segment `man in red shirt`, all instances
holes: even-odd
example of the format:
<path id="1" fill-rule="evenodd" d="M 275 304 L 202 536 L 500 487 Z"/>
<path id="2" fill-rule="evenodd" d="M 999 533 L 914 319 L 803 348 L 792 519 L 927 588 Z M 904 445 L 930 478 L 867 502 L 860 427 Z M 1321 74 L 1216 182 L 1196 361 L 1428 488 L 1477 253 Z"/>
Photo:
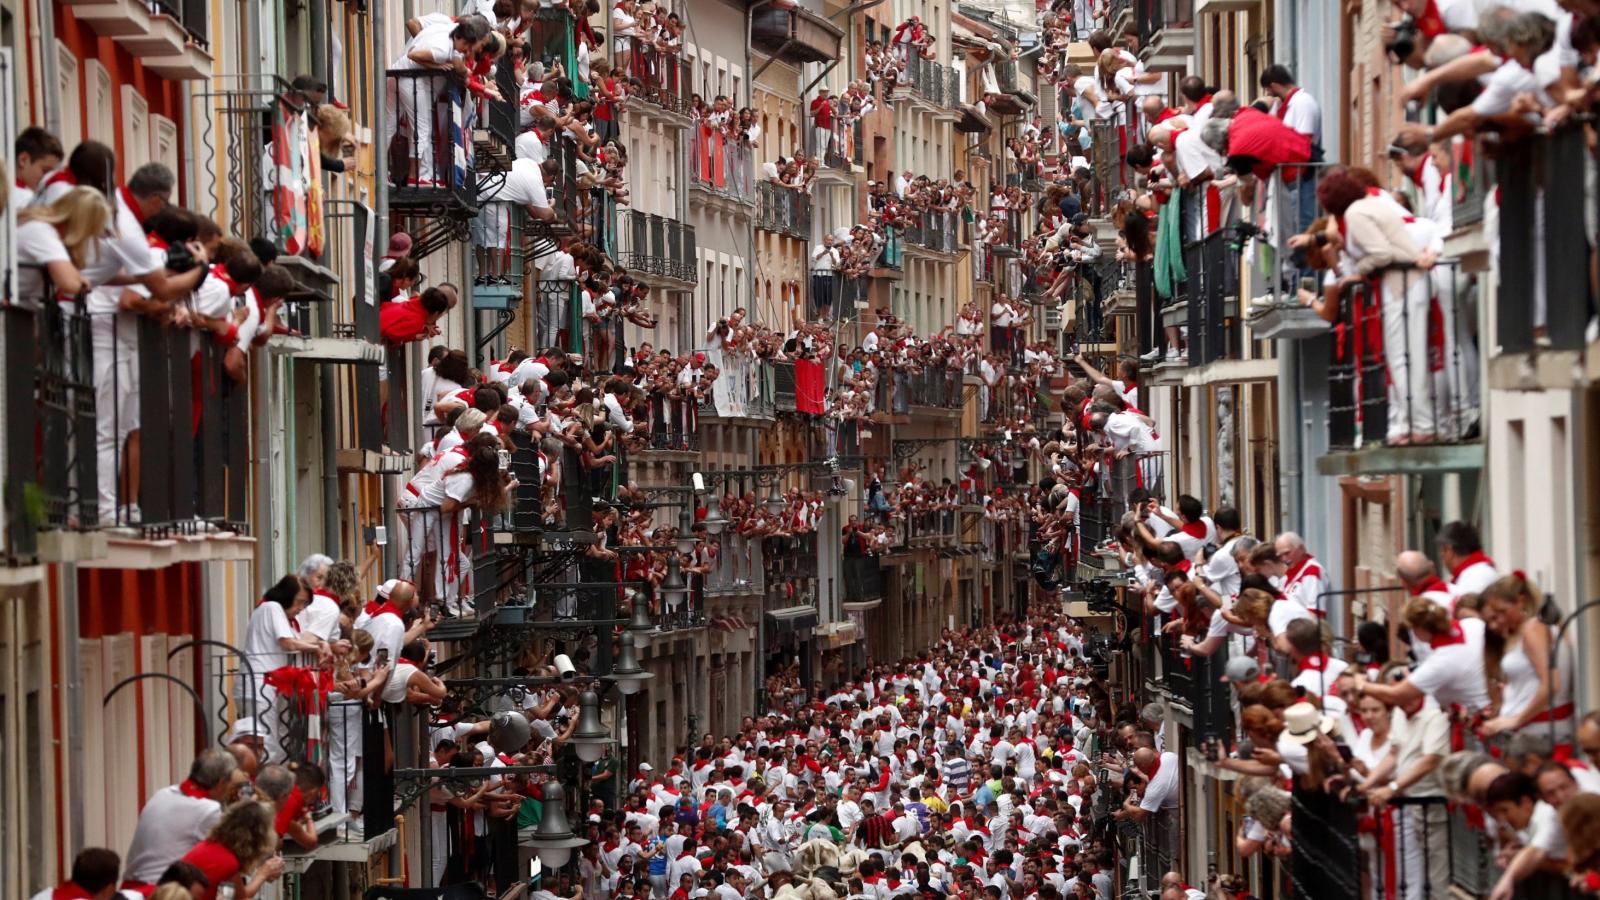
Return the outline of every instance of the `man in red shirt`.
<path id="1" fill-rule="evenodd" d="M 449 308 L 449 299 L 442 289 L 436 287 L 425 290 L 421 295 L 402 301 L 389 301 L 380 308 L 380 335 L 385 343 L 395 345 L 411 342 L 439 334 L 437 322 Z"/>
<path id="2" fill-rule="evenodd" d="M 813 118 L 814 132 L 814 153 L 818 160 L 819 167 L 825 167 L 825 160 L 831 147 L 834 123 L 834 111 L 830 88 L 824 85 L 819 87 L 817 97 L 810 103 L 810 111 Z"/>

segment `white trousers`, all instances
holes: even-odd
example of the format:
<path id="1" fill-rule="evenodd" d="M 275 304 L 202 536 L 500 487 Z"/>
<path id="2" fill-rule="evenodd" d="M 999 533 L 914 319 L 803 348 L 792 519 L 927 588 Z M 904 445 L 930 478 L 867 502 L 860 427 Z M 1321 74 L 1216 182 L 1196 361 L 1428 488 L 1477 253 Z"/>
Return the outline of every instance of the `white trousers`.
<path id="1" fill-rule="evenodd" d="M 435 104 L 441 82 L 437 77 L 408 77 L 387 79 L 387 112 L 384 148 L 385 153 L 404 122 L 409 141 L 408 155 L 417 159 L 417 183 L 427 183 L 435 180 L 435 154 L 437 145 L 434 134 Z"/>
<path id="2" fill-rule="evenodd" d="M 1387 439 L 1392 441 L 1412 434 L 1430 436 L 1436 433 L 1435 394 L 1430 364 L 1428 340 L 1428 322 L 1432 296 L 1432 280 L 1421 272 L 1390 273 L 1383 280 L 1382 322 L 1385 360 L 1389 378 Z"/>
<path id="3" fill-rule="evenodd" d="M 131 433 L 139 428 L 140 408 L 136 329 L 133 318 L 118 313 L 91 316 L 91 331 L 96 414 L 95 442 L 98 516 L 102 524 L 114 523 L 118 506 L 137 503 L 137 497 L 119 498 L 119 477 L 123 468 L 122 449 Z"/>
<path id="4" fill-rule="evenodd" d="M 348 812 L 353 808 L 360 809 L 360 785 L 356 782 L 363 751 L 363 719 L 360 705 L 335 693 L 329 695 L 329 705 L 327 714 L 330 773 L 328 788 L 333 811 L 340 813 Z M 352 795 L 356 802 L 351 804 Z"/>
<path id="5" fill-rule="evenodd" d="M 1424 806 L 1401 806 L 1398 811 L 1400 826 L 1397 830 L 1397 852 L 1400 857 L 1398 871 L 1403 879 L 1403 900 L 1444 900 L 1450 893 L 1449 822 L 1445 807 L 1443 803 Z"/>

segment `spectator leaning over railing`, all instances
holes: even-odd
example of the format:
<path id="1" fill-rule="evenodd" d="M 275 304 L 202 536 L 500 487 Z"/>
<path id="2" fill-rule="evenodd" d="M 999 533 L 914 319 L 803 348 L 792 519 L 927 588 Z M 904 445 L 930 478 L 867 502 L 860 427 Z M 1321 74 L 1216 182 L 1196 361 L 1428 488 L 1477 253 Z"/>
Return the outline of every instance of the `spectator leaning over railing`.
<path id="1" fill-rule="evenodd" d="M 409 147 L 397 154 L 409 167 L 398 172 L 400 183 L 422 187 L 435 186 L 443 174 L 440 170 L 448 157 L 439 158 L 434 123 L 437 94 L 447 84 L 441 76 L 423 76 L 388 79 L 383 152 L 390 152 L 401 134 L 409 140 Z M 407 42 L 401 55 L 389 64 L 390 70 L 448 73 L 464 78 L 468 71 L 467 59 L 489 38 L 490 24 L 483 16 L 469 15 L 452 22 L 432 22 L 416 31 Z"/>

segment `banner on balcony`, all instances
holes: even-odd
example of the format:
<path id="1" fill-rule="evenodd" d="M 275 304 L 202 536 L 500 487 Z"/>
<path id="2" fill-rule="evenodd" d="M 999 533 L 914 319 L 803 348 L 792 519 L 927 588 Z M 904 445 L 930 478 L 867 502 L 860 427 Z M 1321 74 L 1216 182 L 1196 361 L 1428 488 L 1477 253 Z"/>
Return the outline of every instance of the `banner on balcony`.
<path id="1" fill-rule="evenodd" d="M 824 367 L 816 361 L 802 359 L 795 362 L 794 367 L 795 391 L 795 403 L 797 412 L 819 415 L 824 413 L 824 402 L 826 395 L 825 372 Z"/>
<path id="2" fill-rule="evenodd" d="M 287 253 L 298 254 L 305 243 L 307 235 L 306 198 L 303 163 L 305 152 L 305 121 L 299 110 L 284 97 L 279 97 L 273 116 L 271 153 L 272 177 L 271 181 L 272 227 Z"/>
<path id="3" fill-rule="evenodd" d="M 759 385 L 760 369 L 747 354 L 729 353 L 719 349 L 705 350 L 708 362 L 717 366 L 721 374 L 713 384 L 712 398 L 718 415 L 726 417 L 743 417 L 753 415 L 754 402 L 759 396 Z"/>

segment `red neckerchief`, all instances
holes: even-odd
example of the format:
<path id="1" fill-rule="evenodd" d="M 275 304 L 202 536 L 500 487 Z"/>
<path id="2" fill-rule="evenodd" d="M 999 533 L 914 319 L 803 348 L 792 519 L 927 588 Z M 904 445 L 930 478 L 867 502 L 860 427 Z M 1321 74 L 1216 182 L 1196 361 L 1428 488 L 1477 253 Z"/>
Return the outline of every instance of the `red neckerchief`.
<path id="1" fill-rule="evenodd" d="M 1289 93 L 1282 99 L 1274 111 L 1274 114 L 1278 121 L 1284 122 L 1291 99 L 1299 92 L 1299 87 L 1291 89 Z"/>
<path id="2" fill-rule="evenodd" d="M 1297 663 L 1297 672 L 1313 671 L 1322 672 L 1326 670 L 1328 659 L 1323 655 L 1319 653 L 1305 657 Z"/>
<path id="3" fill-rule="evenodd" d="M 373 618 L 386 613 L 392 614 L 399 618 L 403 619 L 403 613 L 391 602 L 386 600 L 375 609 L 371 614 Z"/>
<path id="4" fill-rule="evenodd" d="M 1153 779 L 1159 771 L 1161 764 L 1160 756 L 1159 753 L 1156 760 L 1155 760 L 1153 769 L 1148 773 L 1147 777 L 1148 781 Z"/>
<path id="5" fill-rule="evenodd" d="M 1285 578 L 1285 589 L 1297 583 L 1309 567 L 1316 566 L 1316 574 L 1320 577 L 1321 573 L 1320 566 L 1312 556 L 1308 555 L 1297 564 L 1287 570 Z"/>
<path id="6" fill-rule="evenodd" d="M 166 251 L 170 248 L 170 243 L 153 232 L 147 236 L 147 242 L 150 247 L 157 250 Z"/>
<path id="7" fill-rule="evenodd" d="M 1213 102 L 1213 95 L 1208 93 L 1199 100 L 1196 104 L 1196 111 Z"/>
<path id="8" fill-rule="evenodd" d="M 75 882 L 69 881 L 53 889 L 52 894 L 52 900 L 87 900 L 93 895 Z"/>
<path id="9" fill-rule="evenodd" d="M 1207 533 L 1207 529 L 1204 522 L 1190 522 L 1183 525 L 1179 530 L 1182 533 L 1200 539 L 1204 539 Z"/>
<path id="10" fill-rule="evenodd" d="M 207 791 L 194 783 L 192 779 L 187 779 L 178 785 L 179 792 L 184 796 L 196 799 L 211 799 Z"/>
<path id="11" fill-rule="evenodd" d="M 1423 13 L 1415 19 L 1415 23 L 1420 33 L 1425 36 L 1431 38 L 1448 31 L 1437 8 L 1435 0 L 1427 0 Z"/>
<path id="12" fill-rule="evenodd" d="M 1416 587 L 1407 587 L 1412 596 L 1420 596 L 1426 593 L 1433 591 L 1444 593 L 1449 593 L 1448 586 L 1434 574 L 1428 581 Z"/>
<path id="13" fill-rule="evenodd" d="M 1181 112 L 1175 108 L 1167 107 L 1162 111 L 1154 121 L 1153 125 L 1159 125 L 1174 117 L 1181 115 Z"/>
<path id="14" fill-rule="evenodd" d="M 242 288 L 228 276 L 224 265 L 219 263 L 212 266 L 210 270 L 210 277 L 216 279 L 226 287 L 230 297 L 235 296 L 242 292 Z"/>
<path id="15" fill-rule="evenodd" d="M 314 596 L 321 596 L 333 600 L 336 604 L 339 602 L 339 598 L 330 592 L 322 588 L 315 588 L 312 592 Z"/>
<path id="16" fill-rule="evenodd" d="M 364 612 L 369 618 L 377 613 L 381 606 L 380 602 L 377 599 L 370 601 L 364 606 Z"/>
<path id="17" fill-rule="evenodd" d="M 132 213 L 142 229 L 144 225 L 145 220 L 132 193 L 124 186 L 119 186 L 118 192 L 124 203 Z"/>
<path id="18" fill-rule="evenodd" d="M 1458 579 L 1463 571 L 1473 565 L 1481 563 L 1494 568 L 1495 562 L 1480 550 L 1469 555 L 1459 562 L 1457 566 L 1453 567 L 1451 573 L 1453 579 Z"/>
<path id="19" fill-rule="evenodd" d="M 1435 635 L 1429 641 L 1430 648 L 1436 649 L 1457 644 L 1466 644 L 1466 639 L 1460 624 L 1452 621 L 1450 632 L 1444 635 Z"/>
<path id="20" fill-rule="evenodd" d="M 1192 561 L 1188 559 L 1184 559 L 1175 565 L 1173 568 L 1179 571 L 1186 573 L 1190 572 L 1192 568 Z"/>
<path id="21" fill-rule="evenodd" d="M 39 191 L 41 194 L 47 187 L 58 183 L 76 186 L 79 182 L 74 173 L 67 169 L 62 169 L 48 175 L 40 182 Z"/>

